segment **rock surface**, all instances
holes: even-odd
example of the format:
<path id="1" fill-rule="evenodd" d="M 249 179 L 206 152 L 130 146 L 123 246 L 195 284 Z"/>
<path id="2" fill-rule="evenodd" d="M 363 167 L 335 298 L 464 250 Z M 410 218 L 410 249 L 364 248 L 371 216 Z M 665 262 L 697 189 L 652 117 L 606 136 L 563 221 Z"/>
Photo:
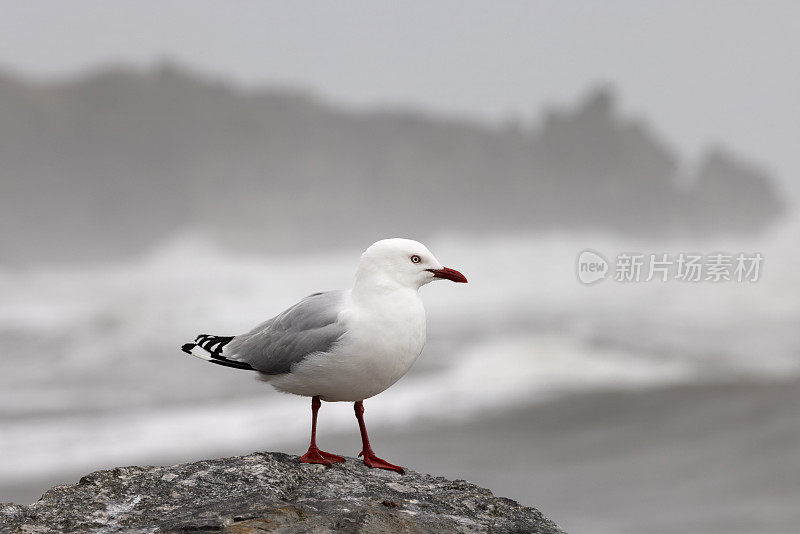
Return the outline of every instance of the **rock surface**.
<path id="1" fill-rule="evenodd" d="M 409 471 L 404 475 L 365 467 L 361 461 L 352 458 L 328 468 L 318 465 L 298 464 L 297 457 L 279 453 L 255 453 L 247 456 L 198 462 L 167 467 L 125 467 L 91 473 L 74 485 L 53 487 L 37 502 L 30 505 L 0 504 L 0 532 L 19 533 L 88 532 L 123 532 L 140 533 L 163 532 L 226 532 L 230 533 L 271 532 L 350 532 L 367 533 L 392 532 L 415 533 L 438 532 L 519 532 L 549 534 L 564 533 L 538 511 L 508 499 L 493 496 L 490 491 L 461 480 L 454 481 Z"/>

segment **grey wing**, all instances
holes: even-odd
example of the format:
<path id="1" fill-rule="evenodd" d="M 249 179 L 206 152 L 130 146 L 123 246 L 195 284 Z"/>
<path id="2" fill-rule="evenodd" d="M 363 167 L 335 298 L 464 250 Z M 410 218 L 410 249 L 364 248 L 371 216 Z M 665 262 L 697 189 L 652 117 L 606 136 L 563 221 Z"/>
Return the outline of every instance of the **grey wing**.
<path id="1" fill-rule="evenodd" d="M 250 364 L 256 370 L 265 374 L 282 374 L 290 372 L 292 365 L 301 361 L 310 354 L 329 351 L 347 330 L 336 321 L 345 296 L 345 291 L 331 291 L 311 295 L 275 317 L 259 325 L 248 333 L 236 337 L 224 348 L 224 355 L 228 358 Z"/>

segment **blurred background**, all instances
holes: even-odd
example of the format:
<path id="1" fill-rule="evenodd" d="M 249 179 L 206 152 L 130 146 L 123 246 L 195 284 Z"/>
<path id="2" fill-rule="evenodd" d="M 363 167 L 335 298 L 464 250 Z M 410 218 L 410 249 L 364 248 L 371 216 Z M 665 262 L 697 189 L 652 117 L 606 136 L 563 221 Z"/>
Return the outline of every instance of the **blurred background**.
<path id="1" fill-rule="evenodd" d="M 800 521 L 800 292 L 797 196 L 800 191 L 800 9 L 795 2 L 436 2 L 410 6 L 387 2 L 80 2 L 0 1 L 0 479 L 0 501 L 32 502 L 53 484 L 73 482 L 90 470 L 137 463 L 170 463 L 263 450 L 303 453 L 310 428 L 308 399 L 278 394 L 245 372 L 204 364 L 177 349 L 199 333 L 239 334 L 314 291 L 350 286 L 360 252 L 378 238 L 400 236 L 423 240 L 444 264 L 465 272 L 471 284 L 425 286 L 429 340 L 422 357 L 404 380 L 364 405 L 375 448 L 382 457 L 413 469 L 472 481 L 539 509 L 572 533 L 790 533 Z M 583 286 L 576 277 L 576 255 L 588 247 L 612 260 L 620 253 L 761 253 L 764 258 L 758 282 L 615 282 Z M 320 446 L 353 456 L 360 447 L 350 404 L 329 402 L 321 410 Z"/>

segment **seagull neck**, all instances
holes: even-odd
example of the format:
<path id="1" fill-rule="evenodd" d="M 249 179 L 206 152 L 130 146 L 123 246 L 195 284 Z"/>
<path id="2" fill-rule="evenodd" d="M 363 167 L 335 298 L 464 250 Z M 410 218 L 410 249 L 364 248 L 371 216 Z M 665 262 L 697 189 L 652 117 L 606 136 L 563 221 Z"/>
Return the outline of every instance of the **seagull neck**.
<path id="1" fill-rule="evenodd" d="M 416 293 L 416 290 L 400 283 L 386 276 L 372 274 L 368 276 L 357 276 L 351 293 L 354 299 L 361 302 L 368 302 L 372 300 L 385 298 L 386 295 L 400 291 L 412 291 Z"/>

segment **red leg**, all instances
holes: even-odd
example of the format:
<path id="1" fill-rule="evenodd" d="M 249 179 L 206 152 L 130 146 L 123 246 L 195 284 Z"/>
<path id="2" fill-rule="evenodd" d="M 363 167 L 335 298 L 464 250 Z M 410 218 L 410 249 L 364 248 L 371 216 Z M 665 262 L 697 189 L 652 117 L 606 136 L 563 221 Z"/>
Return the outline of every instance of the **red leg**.
<path id="1" fill-rule="evenodd" d="M 397 471 L 402 474 L 404 473 L 404 468 L 390 463 L 377 457 L 372 450 L 370 444 L 363 418 L 363 401 L 357 401 L 354 405 L 355 414 L 358 421 L 362 440 L 362 450 L 359 456 L 364 456 L 364 463 L 371 468 L 378 468 Z"/>
<path id="2" fill-rule="evenodd" d="M 318 463 L 330 466 L 332 462 L 341 462 L 345 460 L 342 457 L 319 450 L 316 444 L 316 431 L 317 413 L 321 405 L 320 397 L 315 395 L 312 399 L 312 428 L 310 445 L 308 451 L 299 459 L 300 463 Z"/>

